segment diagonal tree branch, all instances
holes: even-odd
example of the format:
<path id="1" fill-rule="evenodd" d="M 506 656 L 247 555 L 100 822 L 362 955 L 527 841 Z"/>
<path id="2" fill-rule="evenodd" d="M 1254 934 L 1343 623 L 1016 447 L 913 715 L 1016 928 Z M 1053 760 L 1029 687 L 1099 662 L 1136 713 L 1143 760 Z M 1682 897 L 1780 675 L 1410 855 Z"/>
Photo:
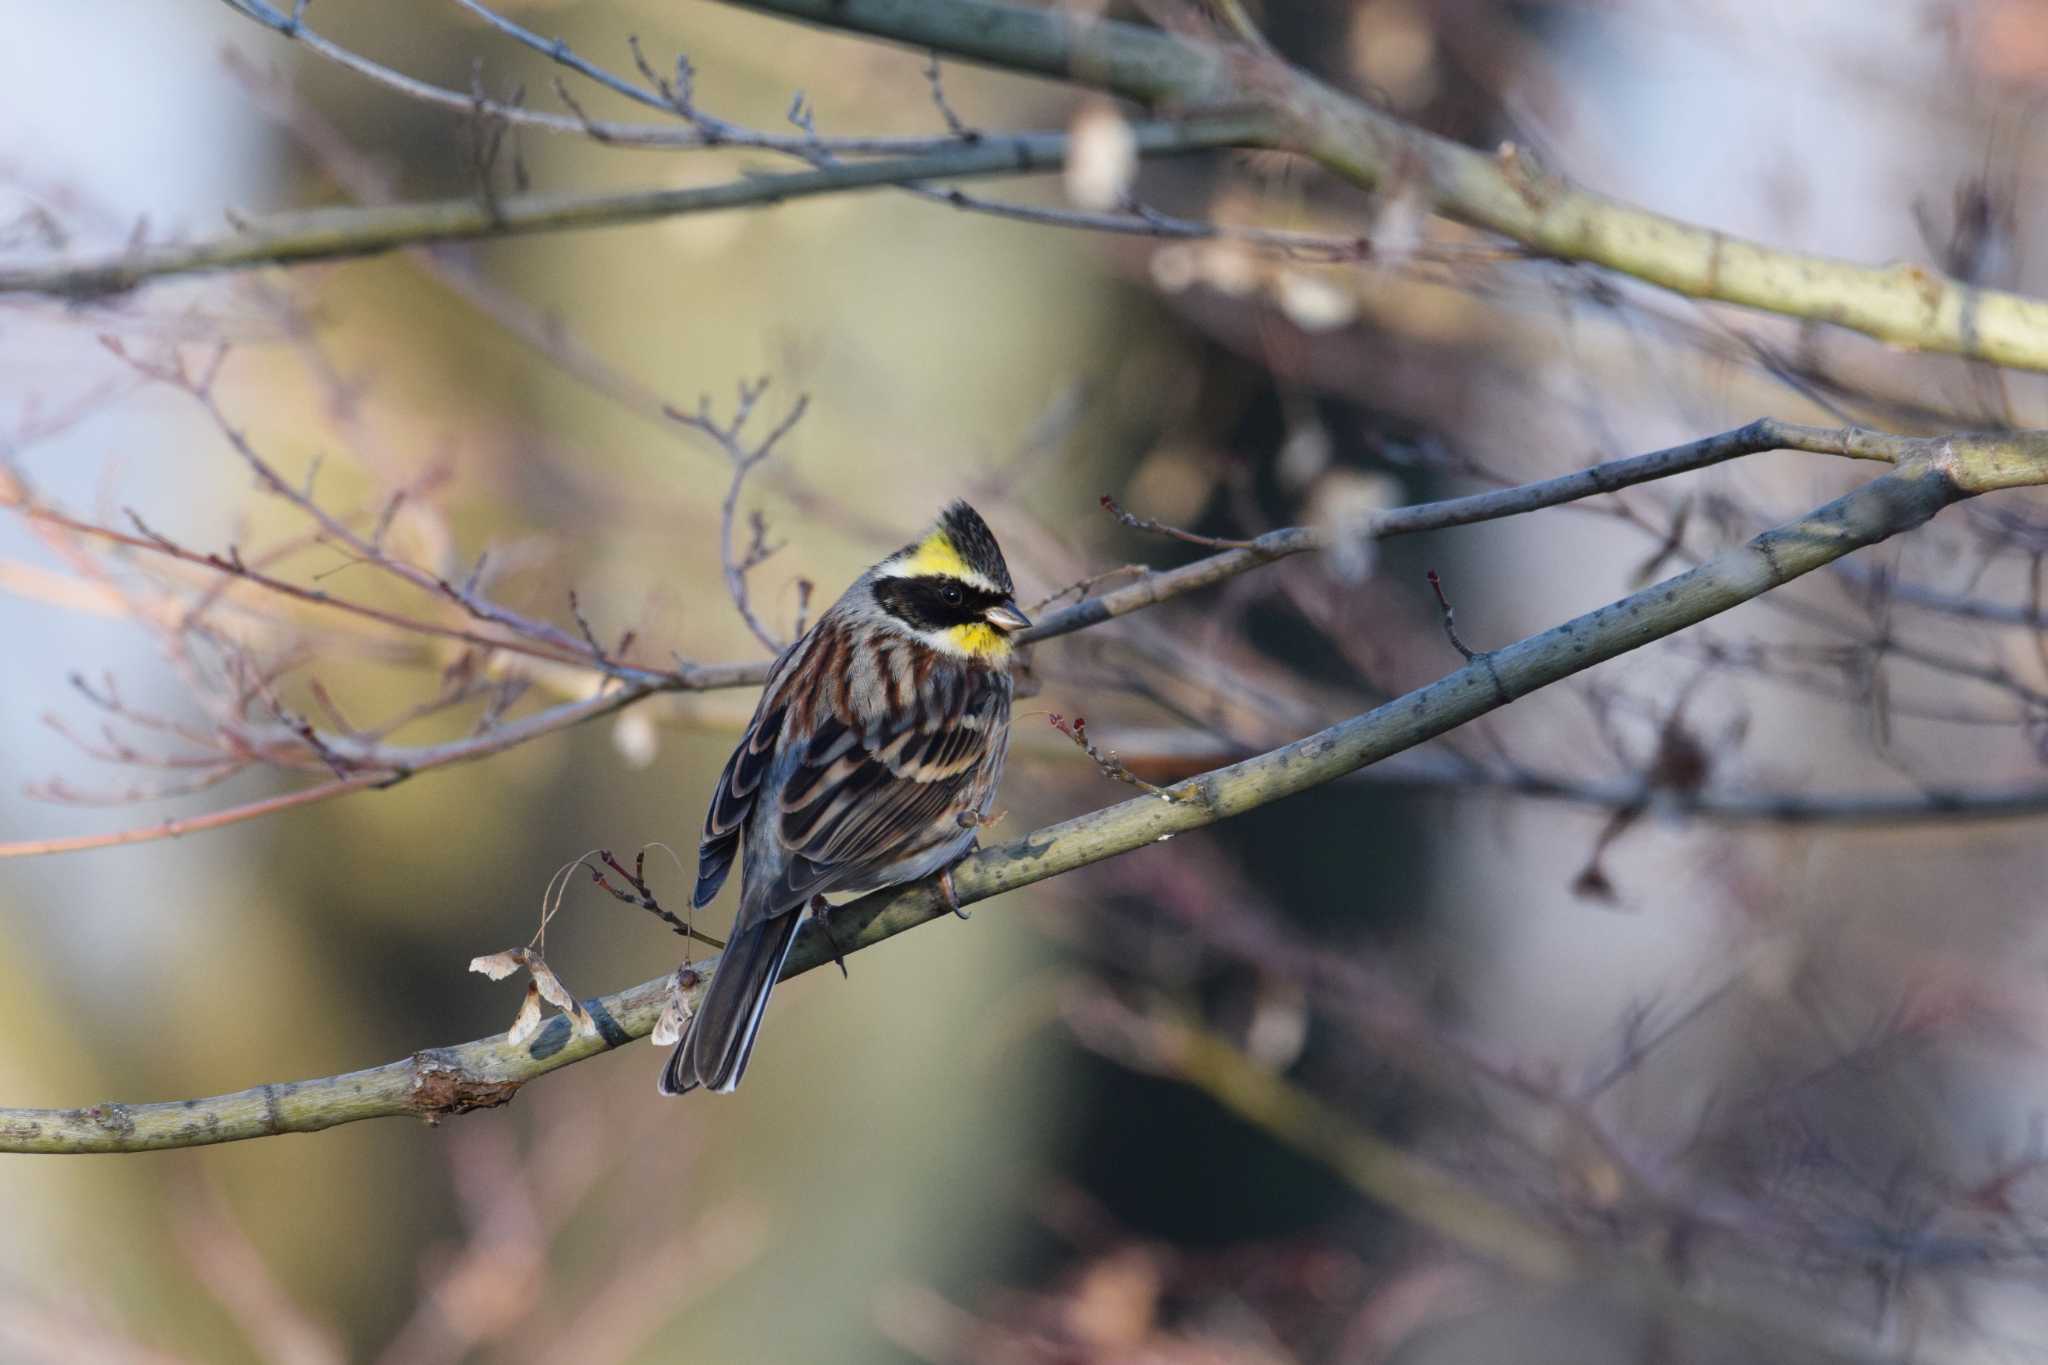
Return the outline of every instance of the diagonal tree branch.
<path id="1" fill-rule="evenodd" d="M 290 265 L 370 255 L 406 246 L 635 223 L 660 218 L 781 202 L 837 192 L 954 179 L 1044 172 L 1064 166 L 1070 140 L 1063 132 L 997 136 L 916 156 L 837 164 L 803 172 L 751 175 L 717 185 L 601 194 L 520 194 L 381 206 L 331 208 L 277 215 L 243 224 L 241 230 L 215 237 L 0 268 L 0 293 L 40 293 L 80 299 L 124 292 L 154 278 L 273 265 Z M 1131 129 L 1140 154 L 1156 155 L 1262 143 L 1270 125 L 1263 115 L 1236 113 L 1144 124 Z"/>
<path id="2" fill-rule="evenodd" d="M 1282 120 L 1277 145 L 1309 155 L 1335 174 L 1360 185 L 1418 191 L 1435 212 L 1495 232 L 1554 258 L 1597 264 L 1683 295 L 1838 325 L 1893 344 L 1972 357 L 2022 369 L 2048 370 L 2048 301 L 1967 284 L 1911 262 L 1876 267 L 1772 248 L 1576 188 L 1510 145 L 1491 155 L 1434 135 L 1317 81 L 1291 66 L 1242 49 L 1228 50 L 1136 25 L 1075 15 L 1058 6 L 1032 10 L 985 0 L 725 0 L 743 7 L 1103 89 L 1156 107 L 1195 108 L 1256 104 Z"/>
<path id="3" fill-rule="evenodd" d="M 1464 667 L 1422 688 L 1296 742 L 1173 785 L 1168 799 L 1148 795 L 1048 826 L 1012 844 L 978 852 L 958 865 L 952 878 L 961 903 L 972 903 L 1221 821 L 1329 782 L 1456 728 L 1523 695 L 1720 614 L 1854 551 L 1922 525 L 1950 503 L 1996 489 L 2048 483 L 2048 436 L 1928 442 L 1885 473 L 1808 514 L 1760 534 L 1693 569 L 1498 651 L 1476 654 Z M 376 1069 L 195 1100 L 63 1110 L 0 1109 L 0 1150 L 27 1152 L 119 1152 L 199 1145 L 330 1127 L 367 1118 L 402 1115 L 432 1117 L 506 1103 L 527 1080 L 651 1032 L 676 978 L 667 976 L 588 1003 L 588 1028 L 556 1016 L 523 1046 L 501 1036 L 421 1053 Z M 870 894 L 834 911 L 833 938 L 847 951 L 862 949 L 949 912 L 929 882 Z M 806 924 L 785 973 L 792 976 L 832 960 L 834 947 L 814 923 Z"/>

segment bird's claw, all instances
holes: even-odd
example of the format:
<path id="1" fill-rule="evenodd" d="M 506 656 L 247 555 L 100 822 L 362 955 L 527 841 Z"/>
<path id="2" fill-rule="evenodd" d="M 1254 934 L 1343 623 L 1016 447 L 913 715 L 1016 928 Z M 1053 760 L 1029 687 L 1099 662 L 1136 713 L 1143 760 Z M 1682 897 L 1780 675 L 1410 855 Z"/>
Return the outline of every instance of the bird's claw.
<path id="1" fill-rule="evenodd" d="M 970 913 L 962 907 L 952 878 L 952 870 L 949 866 L 938 875 L 938 887 L 944 903 L 956 917 L 962 920 L 971 919 Z"/>
<path id="2" fill-rule="evenodd" d="M 830 905 L 823 894 L 813 896 L 809 908 L 812 915 L 820 924 L 832 951 L 833 960 L 841 972 L 843 979 L 850 979 L 843 948 L 832 929 L 830 921 Z"/>

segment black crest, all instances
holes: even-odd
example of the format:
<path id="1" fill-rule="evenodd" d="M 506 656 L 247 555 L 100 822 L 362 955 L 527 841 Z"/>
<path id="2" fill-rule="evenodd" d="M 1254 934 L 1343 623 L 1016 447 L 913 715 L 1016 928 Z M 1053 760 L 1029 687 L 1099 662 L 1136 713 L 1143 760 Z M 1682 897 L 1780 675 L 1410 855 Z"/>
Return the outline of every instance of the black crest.
<path id="1" fill-rule="evenodd" d="M 940 524 L 954 548 L 968 565 L 1003 590 L 1005 595 L 1012 593 L 1014 588 L 1007 566 L 994 536 L 981 516 L 965 500 L 956 500 L 945 509 L 940 518 Z"/>

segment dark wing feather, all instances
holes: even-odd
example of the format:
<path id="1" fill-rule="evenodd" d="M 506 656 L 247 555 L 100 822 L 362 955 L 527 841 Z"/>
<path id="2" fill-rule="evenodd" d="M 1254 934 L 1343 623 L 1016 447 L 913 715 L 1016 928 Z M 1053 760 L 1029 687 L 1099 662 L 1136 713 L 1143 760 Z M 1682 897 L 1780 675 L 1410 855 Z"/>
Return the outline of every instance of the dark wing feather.
<path id="1" fill-rule="evenodd" d="M 956 686 L 932 689 L 927 695 L 947 697 L 954 705 L 915 710 L 913 714 L 864 734 L 835 716 L 821 723 L 781 791 L 779 835 L 791 854 L 784 872 L 784 894 L 797 901 L 833 883 L 858 881 L 860 868 L 881 868 L 916 855 L 960 834 L 959 814 L 981 809 L 999 772 L 1010 701 L 1008 679 L 991 671 L 975 667 Z"/>
<path id="2" fill-rule="evenodd" d="M 759 712 L 729 759 L 708 810 L 699 850 L 699 869 L 692 905 L 700 909 L 714 898 L 727 877 L 740 848 L 744 825 L 774 754 L 787 710 L 786 705 L 779 704 Z"/>

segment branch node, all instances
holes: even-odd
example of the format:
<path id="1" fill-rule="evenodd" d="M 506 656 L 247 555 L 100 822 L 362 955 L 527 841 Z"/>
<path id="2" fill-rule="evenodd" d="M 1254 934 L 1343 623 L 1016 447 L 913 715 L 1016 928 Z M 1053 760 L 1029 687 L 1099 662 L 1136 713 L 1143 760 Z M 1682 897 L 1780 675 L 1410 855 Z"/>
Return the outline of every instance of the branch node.
<path id="1" fill-rule="evenodd" d="M 505 1105 L 510 1102 L 523 1083 L 516 1080 L 487 1080 L 471 1075 L 459 1067 L 431 1058 L 430 1054 L 422 1053 L 414 1056 L 415 1075 L 406 1100 L 407 1107 L 431 1126 L 437 1126 L 441 1118 Z"/>

